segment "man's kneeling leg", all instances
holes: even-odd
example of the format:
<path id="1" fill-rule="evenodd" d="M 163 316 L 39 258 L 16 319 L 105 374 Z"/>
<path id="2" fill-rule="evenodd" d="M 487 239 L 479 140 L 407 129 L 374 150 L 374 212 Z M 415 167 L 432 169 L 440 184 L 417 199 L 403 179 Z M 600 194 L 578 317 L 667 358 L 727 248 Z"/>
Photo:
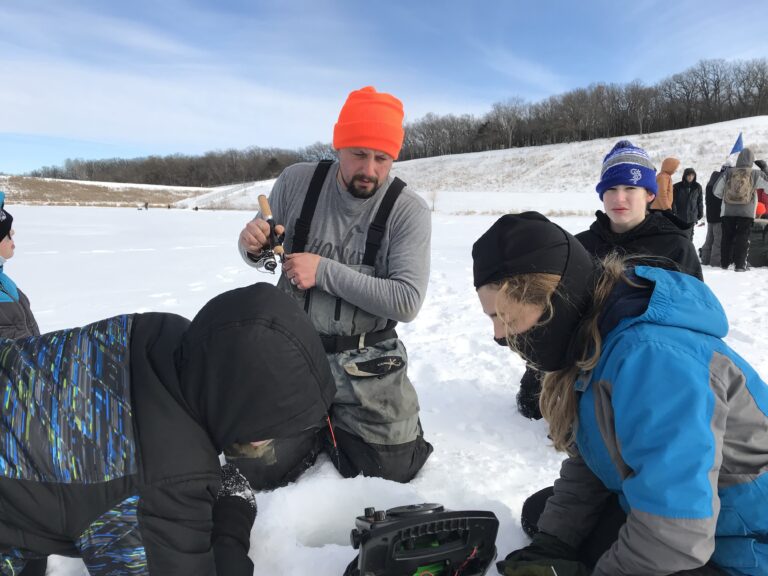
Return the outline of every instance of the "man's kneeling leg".
<path id="1" fill-rule="evenodd" d="M 326 450 L 330 453 L 332 461 L 342 475 L 348 478 L 360 475 L 378 477 L 403 483 L 407 483 L 414 478 L 434 449 L 420 434 L 412 441 L 395 445 L 388 445 L 368 443 L 360 437 L 337 427 L 333 430 L 337 446 L 334 448 L 330 434 L 325 434 Z"/>

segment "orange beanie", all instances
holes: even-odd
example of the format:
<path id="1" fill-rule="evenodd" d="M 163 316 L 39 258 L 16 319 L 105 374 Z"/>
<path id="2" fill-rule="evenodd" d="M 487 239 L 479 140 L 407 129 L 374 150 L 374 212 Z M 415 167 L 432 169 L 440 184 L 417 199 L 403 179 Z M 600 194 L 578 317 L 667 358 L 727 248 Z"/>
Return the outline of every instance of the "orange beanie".
<path id="1" fill-rule="evenodd" d="M 403 121 L 404 114 L 402 102 L 391 94 L 377 92 L 373 87 L 368 86 L 350 93 L 341 111 L 337 122 L 334 127 L 333 148 L 338 149 L 353 147 L 368 148 L 384 152 L 396 159 L 401 148 L 404 136 Z"/>

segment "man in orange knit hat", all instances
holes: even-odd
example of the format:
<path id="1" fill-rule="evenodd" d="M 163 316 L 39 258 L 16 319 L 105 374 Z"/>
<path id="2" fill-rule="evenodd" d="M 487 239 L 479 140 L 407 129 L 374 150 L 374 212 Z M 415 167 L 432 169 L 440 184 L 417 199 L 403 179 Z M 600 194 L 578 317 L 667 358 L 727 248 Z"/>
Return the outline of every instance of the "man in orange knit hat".
<path id="1" fill-rule="evenodd" d="M 360 474 L 407 482 L 416 475 L 433 449 L 423 438 L 416 392 L 407 375 L 407 354 L 395 330 L 396 323 L 413 321 L 423 302 L 429 280 L 431 220 L 426 202 L 389 173 L 404 140 L 402 103 L 395 96 L 367 87 L 349 93 L 334 129 L 333 144 L 339 158 L 334 162 L 300 163 L 286 168 L 274 185 L 269 200 L 275 222 L 284 225 L 286 258 L 277 287 L 299 300 L 322 337 L 337 387 L 330 421 L 293 438 L 276 438 L 265 445 L 226 454 L 256 488 L 271 488 L 290 482 L 312 463 L 319 450 L 325 447 L 338 470 L 347 478 Z M 257 267 L 269 242 L 269 225 L 259 213 L 240 233 L 239 246 L 244 261 Z"/>

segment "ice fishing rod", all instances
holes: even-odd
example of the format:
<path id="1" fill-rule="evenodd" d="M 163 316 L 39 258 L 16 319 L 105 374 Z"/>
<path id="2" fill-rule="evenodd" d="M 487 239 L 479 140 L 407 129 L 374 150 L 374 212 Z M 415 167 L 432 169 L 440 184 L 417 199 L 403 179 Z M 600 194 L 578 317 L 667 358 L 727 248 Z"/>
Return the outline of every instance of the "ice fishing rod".
<path id="1" fill-rule="evenodd" d="M 269 246 L 264 248 L 257 263 L 257 269 L 274 274 L 278 264 L 277 259 L 279 258 L 281 265 L 284 260 L 284 252 L 283 241 L 284 235 L 277 234 L 276 230 L 276 226 L 268 200 L 266 195 L 258 195 L 258 201 L 262 217 L 269 225 L 269 231 L 268 238 Z"/>

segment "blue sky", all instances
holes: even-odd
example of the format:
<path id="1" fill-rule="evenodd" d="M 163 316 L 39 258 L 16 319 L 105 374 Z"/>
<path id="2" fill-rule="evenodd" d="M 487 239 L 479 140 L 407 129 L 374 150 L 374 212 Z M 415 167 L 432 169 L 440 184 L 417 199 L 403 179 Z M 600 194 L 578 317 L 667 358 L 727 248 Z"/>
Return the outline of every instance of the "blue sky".
<path id="1" fill-rule="evenodd" d="M 407 120 L 415 120 L 430 112 L 484 114 L 493 103 L 517 96 L 532 101 L 595 82 L 627 82 L 637 79 L 650 84 L 708 58 L 749 59 L 768 55 L 764 3 L 754 0 L 740 2 L 736 11 L 713 1 L 638 0 L 632 4 L 610 1 L 393 1 L 379 3 L 342 1 L 177 0 L 116 2 L 65 0 L 1 0 L 0 5 L 0 172 L 22 173 L 44 165 L 60 165 L 67 158 L 109 158 L 178 153 L 195 154 L 211 150 L 253 146 L 294 148 L 331 140 L 333 123 L 349 91 L 367 85 L 395 94 L 404 102 Z"/>

